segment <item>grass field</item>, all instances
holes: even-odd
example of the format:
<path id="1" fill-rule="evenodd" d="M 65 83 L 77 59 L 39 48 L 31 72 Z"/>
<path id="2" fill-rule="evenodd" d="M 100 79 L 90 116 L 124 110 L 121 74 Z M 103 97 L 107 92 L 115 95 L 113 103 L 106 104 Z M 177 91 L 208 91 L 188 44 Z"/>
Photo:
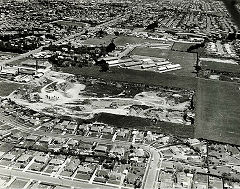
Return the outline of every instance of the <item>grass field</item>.
<path id="1" fill-rule="evenodd" d="M 94 45 L 109 45 L 107 44 L 111 43 L 112 39 L 116 38 L 117 37 L 113 35 L 110 35 L 106 36 L 102 38 L 91 38 L 84 41 L 83 44 Z"/>
<path id="2" fill-rule="evenodd" d="M 195 45 L 195 43 L 191 43 L 181 42 L 174 42 L 173 47 L 172 45 L 172 50 L 177 51 L 187 52 L 187 51 L 191 46 Z"/>
<path id="3" fill-rule="evenodd" d="M 168 44 L 172 45 L 173 43 L 174 42 L 169 42 L 157 40 L 149 39 L 144 39 L 139 37 L 129 36 L 120 36 L 116 38 L 114 42 L 116 43 L 114 44 L 121 46 L 125 46 L 127 44 L 137 44 L 152 43 L 152 44 L 159 43 Z"/>
<path id="4" fill-rule="evenodd" d="M 174 43 L 172 42 L 168 42 L 156 40 L 150 39 L 144 39 L 139 37 L 129 36 L 122 36 L 108 35 L 102 38 L 92 38 L 87 40 L 83 42 L 83 44 L 87 44 L 98 45 L 108 44 L 110 43 L 112 39 L 114 39 L 114 43 L 118 46 L 126 46 L 128 44 L 136 44 L 153 43 L 161 43 L 168 44 L 172 45 Z"/>
<path id="5" fill-rule="evenodd" d="M 61 68 L 61 71 L 74 74 L 93 77 L 96 78 L 100 78 L 109 81 L 119 81 L 133 83 L 143 83 L 147 85 L 151 85 L 176 88 L 187 89 L 195 90 L 196 88 L 197 83 L 197 79 L 192 77 L 175 75 L 169 74 L 162 74 L 155 72 L 146 71 L 142 71 L 127 69 L 114 67 L 110 68 L 110 71 L 106 72 L 101 72 L 99 71 L 99 67 L 86 67 L 82 68 L 76 67 L 67 67 L 65 68 Z"/>
<path id="6" fill-rule="evenodd" d="M 138 55 L 165 58 L 172 62 L 176 64 L 180 64 L 182 67 L 182 69 L 174 71 L 169 72 L 169 74 L 179 75 L 182 76 L 187 76 L 194 77 L 197 75 L 193 72 L 195 71 L 194 65 L 196 65 L 197 59 L 197 54 L 195 53 L 191 53 L 176 51 L 169 50 L 163 49 L 157 49 L 141 47 L 137 47 L 139 48 L 135 48 L 131 53 L 133 55 Z"/>
<path id="7" fill-rule="evenodd" d="M 240 100 L 240 92 L 239 88 L 240 86 L 235 83 L 224 82 L 201 79 L 190 77 L 168 74 L 162 74 L 151 72 L 117 68 L 113 68 L 108 72 L 100 72 L 98 67 L 92 67 L 90 68 L 63 68 L 62 71 L 102 79 L 109 81 L 119 81 L 131 83 L 143 83 L 147 85 L 153 85 L 196 90 L 196 120 L 195 127 L 189 127 L 176 124 L 161 122 L 154 124 L 150 123 L 148 120 L 123 117 L 114 118 L 110 115 L 102 115 L 97 119 L 108 121 L 109 123 L 118 125 L 124 123 L 123 127 L 138 127 L 137 123 L 141 123 L 141 127 L 145 127 L 151 131 L 174 134 L 180 136 L 185 136 L 192 137 L 194 132 L 194 137 L 240 145 L 240 121 L 239 117 L 240 113 L 240 108 L 239 104 Z"/>
<path id="8" fill-rule="evenodd" d="M 240 86 L 234 83 L 223 82 L 208 80 L 199 79 L 198 82 L 197 99 L 196 126 L 195 133 L 195 137 L 200 138 L 229 143 L 236 144 L 240 145 L 240 139 L 239 141 L 240 133 L 240 117 L 239 119 L 240 111 L 240 105 L 239 107 L 240 99 L 240 93 L 239 88 Z"/>
<path id="9" fill-rule="evenodd" d="M 115 124 L 122 123 L 126 123 L 121 127 L 129 127 L 133 125 L 137 127 L 136 123 L 142 123 L 148 127 L 146 128 L 156 132 L 175 134 L 179 136 L 191 136 L 194 131 L 194 137 L 235 144 L 240 145 L 240 121 L 239 117 L 240 113 L 240 108 L 239 104 L 240 100 L 240 93 L 239 89 L 240 85 L 234 83 L 224 82 L 187 77 L 168 74 L 161 74 L 152 72 L 132 70 L 128 69 L 113 68 L 108 72 L 99 72 L 99 67 L 93 67 L 91 68 L 65 68 L 62 70 L 69 73 L 73 73 L 85 76 L 89 76 L 106 80 L 120 81 L 132 83 L 143 83 L 147 85 L 154 85 L 196 90 L 196 120 L 195 127 L 189 127 L 176 124 L 161 122 L 155 125 L 141 119 L 141 121 L 123 117 L 119 117 Z M 114 120 L 111 116 L 102 115 L 101 119 L 108 120 L 113 124 Z"/>
<path id="10" fill-rule="evenodd" d="M 21 85 L 16 83 L 12 83 L 3 81 L 0 81 L 0 96 L 8 96 L 10 94 L 15 90 L 21 86 L 23 85 Z"/>
<path id="11" fill-rule="evenodd" d="M 218 62 L 208 61 L 203 61 L 202 60 L 201 65 L 204 69 L 216 70 L 217 71 L 224 72 L 239 73 L 240 73 L 240 65 L 236 64 L 231 64 Z"/>

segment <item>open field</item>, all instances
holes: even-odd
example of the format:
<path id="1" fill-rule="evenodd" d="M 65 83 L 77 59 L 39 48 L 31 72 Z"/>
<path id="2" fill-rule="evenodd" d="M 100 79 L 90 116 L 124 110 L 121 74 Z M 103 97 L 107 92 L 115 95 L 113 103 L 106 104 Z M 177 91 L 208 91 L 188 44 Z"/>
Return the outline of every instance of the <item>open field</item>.
<path id="1" fill-rule="evenodd" d="M 124 46 L 128 44 L 140 44 L 149 43 L 151 44 L 160 43 L 172 45 L 174 43 L 172 42 L 162 41 L 158 40 L 148 39 L 144 39 L 139 37 L 129 36 L 120 36 L 118 37 L 114 40 L 114 41 L 117 46 Z"/>
<path id="2" fill-rule="evenodd" d="M 207 61 L 201 61 L 201 66 L 205 69 L 214 70 L 222 72 L 240 73 L 240 65 L 236 64 L 220 63 L 221 62 Z"/>
<path id="3" fill-rule="evenodd" d="M 64 68 L 61 68 L 61 71 L 68 73 L 74 74 L 78 75 L 89 76 L 96 78 L 100 78 L 105 80 L 108 81 L 119 81 L 133 83 L 143 83 L 147 85 L 153 85 L 167 87 L 174 87 L 178 88 L 195 90 L 196 89 L 197 79 L 195 78 L 184 76 L 175 75 L 169 74 L 162 74 L 154 72 L 145 71 L 141 71 L 128 69 L 113 67 L 111 68 L 109 72 L 101 72 L 99 71 L 99 67 L 86 67 L 82 68 L 76 67 L 68 67 Z"/>
<path id="4" fill-rule="evenodd" d="M 106 36 L 102 38 L 91 38 L 84 41 L 83 44 L 94 45 L 108 45 L 112 40 L 113 39 L 117 37 L 113 35 L 109 35 L 107 36 Z"/>
<path id="5" fill-rule="evenodd" d="M 181 42 L 174 42 L 173 47 L 172 45 L 172 50 L 177 51 L 187 52 L 188 49 L 192 46 L 196 44 L 197 43 L 193 43 Z"/>
<path id="6" fill-rule="evenodd" d="M 195 133 L 195 137 L 224 142 L 236 144 L 240 145 L 239 135 L 240 131 L 240 121 L 239 117 L 240 113 L 240 108 L 239 104 L 240 100 L 240 96 L 239 85 L 232 83 L 215 81 L 199 79 L 198 81 L 197 100 L 196 124 Z"/>
<path id="7" fill-rule="evenodd" d="M 21 86 L 23 85 L 21 85 L 16 83 L 1 81 L 0 79 L 0 96 L 7 96 L 13 92 L 13 91 L 17 89 Z"/>
<path id="8" fill-rule="evenodd" d="M 197 59 L 197 54 L 195 53 L 191 53 L 176 51 L 169 50 L 163 49 L 158 49 L 141 47 L 137 47 L 130 53 L 133 55 L 137 55 L 148 56 L 152 57 L 165 58 L 174 63 L 175 64 L 180 64 L 182 68 L 182 69 L 174 71 L 169 72 L 169 74 L 171 74 L 183 76 L 188 76 L 193 77 L 197 74 L 193 73 L 194 71 L 194 65 L 196 65 Z"/>
<path id="9" fill-rule="evenodd" d="M 130 70 L 125 70 L 117 68 L 111 68 L 110 72 L 103 73 L 98 71 L 98 68 L 85 68 L 77 70 L 72 68 L 66 68 L 64 71 L 108 80 L 133 82 L 140 83 L 144 83 L 148 85 L 159 85 L 173 87 L 187 88 L 197 90 L 196 100 L 197 102 L 196 107 L 197 115 L 194 134 L 196 138 L 202 138 L 211 140 L 220 141 L 236 144 L 240 144 L 238 132 L 240 134 L 240 122 L 239 118 L 240 112 L 240 105 L 239 107 L 240 96 L 239 85 L 232 83 L 223 82 L 208 80 L 187 77 L 183 77 L 167 74 L 151 73 L 142 71 Z M 161 126 L 163 127 L 156 127 L 156 129 L 162 128 L 163 129 L 168 127 Z M 193 132 L 187 129 L 183 132 Z M 168 128 L 164 131 L 168 133 Z M 159 124 L 164 125 L 161 122 Z"/>
<path id="10" fill-rule="evenodd" d="M 139 37 L 129 36 L 120 36 L 108 35 L 102 38 L 94 38 L 88 39 L 82 43 L 84 44 L 101 45 L 106 44 L 106 45 L 110 43 L 113 38 L 114 40 L 114 44 L 115 42 L 116 46 L 126 46 L 128 44 L 143 44 L 148 43 L 153 44 L 160 43 L 172 46 L 173 42 L 169 42 L 157 40 L 149 39 L 144 39 Z"/>

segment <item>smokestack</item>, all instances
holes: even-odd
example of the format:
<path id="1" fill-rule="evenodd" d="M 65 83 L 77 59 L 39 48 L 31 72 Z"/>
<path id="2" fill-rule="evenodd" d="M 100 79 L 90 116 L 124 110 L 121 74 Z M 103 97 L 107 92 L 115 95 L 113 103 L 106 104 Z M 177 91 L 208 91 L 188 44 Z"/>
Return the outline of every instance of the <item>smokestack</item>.
<path id="1" fill-rule="evenodd" d="M 36 60 L 36 72 L 38 69 L 38 60 Z"/>

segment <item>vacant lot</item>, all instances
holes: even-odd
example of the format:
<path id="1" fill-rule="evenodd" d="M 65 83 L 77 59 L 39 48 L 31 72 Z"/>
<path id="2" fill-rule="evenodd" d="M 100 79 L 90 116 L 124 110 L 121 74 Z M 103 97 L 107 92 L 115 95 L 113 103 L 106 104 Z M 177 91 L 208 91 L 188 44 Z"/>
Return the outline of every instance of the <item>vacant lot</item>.
<path id="1" fill-rule="evenodd" d="M 240 96 L 239 85 L 232 83 L 215 81 L 199 79 L 198 81 L 197 100 L 197 109 L 196 122 L 195 137 L 230 143 L 236 144 L 240 145 L 240 139 L 239 141 L 240 133 L 240 121 L 239 117 L 240 113 L 240 108 L 239 104 L 240 100 Z"/>
<path id="2" fill-rule="evenodd" d="M 7 96 L 13 92 L 13 91 L 17 89 L 21 86 L 23 85 L 21 85 L 16 83 L 12 83 L 3 81 L 0 80 L 0 96 Z"/>
<path id="3" fill-rule="evenodd" d="M 195 70 L 194 65 L 196 65 L 197 59 L 197 55 L 196 53 L 192 53 L 176 51 L 169 50 L 163 49 L 156 49 L 152 48 L 138 47 L 139 48 L 135 48 L 131 53 L 133 55 L 138 55 L 154 57 L 166 58 L 167 59 L 175 64 L 180 64 L 182 67 L 182 69 L 174 71 L 169 72 L 167 73 L 177 75 L 184 76 L 189 76 L 193 77 L 197 74 L 194 73 Z"/>

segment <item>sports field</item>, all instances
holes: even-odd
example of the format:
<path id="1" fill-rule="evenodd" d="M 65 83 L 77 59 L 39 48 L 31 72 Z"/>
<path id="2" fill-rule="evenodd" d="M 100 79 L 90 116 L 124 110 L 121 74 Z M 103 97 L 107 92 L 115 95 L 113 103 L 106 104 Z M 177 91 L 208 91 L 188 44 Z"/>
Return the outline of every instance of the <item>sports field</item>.
<path id="1" fill-rule="evenodd" d="M 195 133 L 195 138 L 202 138 L 212 140 L 240 145 L 240 117 L 239 119 L 240 111 L 240 91 L 239 89 L 240 85 L 233 83 L 214 81 L 210 80 L 198 79 L 197 100 L 196 124 Z"/>

